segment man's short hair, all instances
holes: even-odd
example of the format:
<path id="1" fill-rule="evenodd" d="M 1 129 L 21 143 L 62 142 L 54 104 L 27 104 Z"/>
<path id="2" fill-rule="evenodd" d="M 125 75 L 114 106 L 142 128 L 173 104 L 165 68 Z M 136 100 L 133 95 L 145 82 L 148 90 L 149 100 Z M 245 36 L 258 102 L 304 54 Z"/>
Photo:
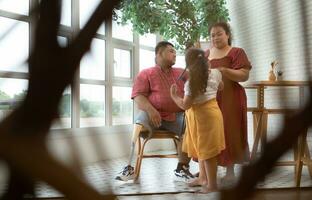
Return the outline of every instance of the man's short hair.
<path id="1" fill-rule="evenodd" d="M 155 48 L 155 55 L 157 55 L 157 53 L 162 51 L 169 45 L 173 47 L 175 46 L 171 43 L 167 41 L 162 41 L 158 43 Z"/>

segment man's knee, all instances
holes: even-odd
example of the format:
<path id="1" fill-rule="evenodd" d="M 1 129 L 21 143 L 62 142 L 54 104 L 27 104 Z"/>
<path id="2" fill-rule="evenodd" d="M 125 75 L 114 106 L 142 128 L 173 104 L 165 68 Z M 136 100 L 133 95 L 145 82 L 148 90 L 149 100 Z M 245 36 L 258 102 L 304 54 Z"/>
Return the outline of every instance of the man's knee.
<path id="1" fill-rule="evenodd" d="M 137 116 L 135 122 L 136 124 L 140 124 L 143 125 L 147 123 L 149 123 L 149 118 L 147 112 L 146 112 L 142 110 L 141 109 Z"/>

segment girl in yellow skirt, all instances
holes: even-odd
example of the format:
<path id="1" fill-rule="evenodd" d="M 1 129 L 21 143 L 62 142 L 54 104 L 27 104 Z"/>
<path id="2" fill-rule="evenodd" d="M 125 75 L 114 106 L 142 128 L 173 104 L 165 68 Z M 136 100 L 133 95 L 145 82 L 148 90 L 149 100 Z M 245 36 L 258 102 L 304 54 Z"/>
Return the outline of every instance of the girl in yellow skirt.
<path id="1" fill-rule="evenodd" d="M 224 131 L 222 115 L 216 100 L 216 92 L 223 87 L 222 76 L 220 72 L 216 69 L 210 69 L 204 52 L 200 49 L 193 48 L 188 50 L 186 56 L 186 65 L 189 72 L 189 79 L 185 84 L 185 96 L 182 98 L 177 95 L 177 85 L 172 85 L 170 90 L 172 98 L 178 106 L 186 111 L 186 131 L 183 142 L 183 151 L 187 153 L 189 157 L 193 157 L 198 158 L 199 162 L 200 173 L 199 177 L 189 184 L 190 186 L 201 185 L 202 187 L 201 193 L 206 193 L 217 190 L 217 157 L 221 151 L 225 149 Z"/>

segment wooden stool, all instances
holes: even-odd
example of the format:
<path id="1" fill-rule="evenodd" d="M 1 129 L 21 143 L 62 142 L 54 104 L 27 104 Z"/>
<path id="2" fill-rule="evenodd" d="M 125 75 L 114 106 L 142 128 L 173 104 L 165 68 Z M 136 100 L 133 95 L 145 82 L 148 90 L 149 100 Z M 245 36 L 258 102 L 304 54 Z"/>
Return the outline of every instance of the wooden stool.
<path id="1" fill-rule="evenodd" d="M 145 130 L 141 130 L 137 138 L 138 145 L 137 158 L 135 168 L 135 176 L 134 180 L 135 182 L 139 178 L 142 161 L 143 158 L 177 158 L 178 156 L 178 144 L 180 141 L 179 137 L 174 133 L 169 131 L 163 130 L 157 130 L 153 133 L 152 137 L 148 137 L 148 132 Z M 153 139 L 172 139 L 174 142 L 176 149 L 177 153 L 171 154 L 144 154 L 144 150 L 146 143 Z"/>

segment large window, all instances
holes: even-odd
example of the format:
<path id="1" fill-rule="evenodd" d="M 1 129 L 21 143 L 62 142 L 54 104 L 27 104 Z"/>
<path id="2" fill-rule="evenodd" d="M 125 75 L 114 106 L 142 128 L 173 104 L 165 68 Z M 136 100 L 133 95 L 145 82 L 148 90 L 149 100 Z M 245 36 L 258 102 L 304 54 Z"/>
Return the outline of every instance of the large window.
<path id="1" fill-rule="evenodd" d="M 29 9 L 29 0 L 1 0 L 0 3 L 0 9 L 3 10 L 15 13 L 26 15 L 28 15 Z"/>
<path id="2" fill-rule="evenodd" d="M 84 55 L 81 61 L 73 84 L 68 86 L 64 92 L 59 107 L 60 118 L 53 123 L 52 129 L 61 129 L 99 127 L 129 125 L 133 123 L 134 109 L 133 102 L 131 99 L 131 95 L 133 80 L 136 74 L 144 68 L 150 67 L 155 64 L 155 59 L 154 50 L 157 40 L 156 35 L 152 34 L 141 36 L 132 32 L 130 25 L 122 25 L 113 20 L 104 22 L 97 32 L 91 44 L 90 51 Z M 33 41 L 31 35 L 35 29 L 35 23 L 32 23 L 29 14 L 31 5 L 37 5 L 41 0 L 0 0 L 0 53 L 1 57 L 0 62 L 0 121 L 19 104 L 27 92 L 28 76 L 28 66 L 27 61 Z M 65 48 L 85 25 L 101 0 L 62 0 L 62 6 L 60 26 L 58 37 L 58 43 Z"/>
<path id="3" fill-rule="evenodd" d="M 155 65 L 155 52 L 150 50 L 142 49 L 141 47 L 140 52 L 140 71 L 146 68 L 151 67 Z"/>
<path id="4" fill-rule="evenodd" d="M 176 62 L 174 66 L 173 67 L 185 68 L 186 66 L 185 60 L 185 56 L 183 55 L 177 55 L 176 58 Z"/>
<path id="5" fill-rule="evenodd" d="M 112 26 L 112 34 L 113 38 L 114 38 L 131 42 L 133 41 L 133 33 L 130 25 L 122 25 L 117 21 L 113 21 Z M 116 11 L 117 15 L 120 15 L 120 12 Z"/>
<path id="6" fill-rule="evenodd" d="M 84 27 L 84 26 L 91 15 L 94 11 L 96 7 L 100 2 L 102 0 L 79 0 L 79 11 L 80 23 L 80 28 Z M 105 24 L 104 24 L 99 28 L 98 33 L 101 34 L 105 35 Z"/>
<path id="7" fill-rule="evenodd" d="M 105 40 L 98 39 L 94 39 L 92 42 L 91 47 L 91 51 L 86 54 L 85 55 L 81 61 L 80 70 L 80 77 L 85 79 L 89 79 L 104 80 L 105 78 Z"/>
<path id="8" fill-rule="evenodd" d="M 131 99 L 131 92 L 132 88 L 128 87 L 120 87 L 114 86 L 113 89 L 113 102 L 112 113 L 113 125 L 128 124 L 132 124 L 133 112 L 133 104 Z"/>
<path id="9" fill-rule="evenodd" d="M 3 71 L 26 72 L 27 71 L 27 64 L 26 62 L 28 57 L 29 51 L 29 28 L 28 23 L 7 18 L 0 16 L 0 37 L 3 36 L 3 37 L 0 41 L 0 53 L 1 57 L 0 62 L 0 70 Z"/>
<path id="10" fill-rule="evenodd" d="M 155 34 L 146 34 L 144 35 L 139 37 L 140 48 L 139 55 L 139 69 L 140 71 L 146 68 L 147 68 L 151 67 L 155 65 L 155 51 L 154 49 L 156 45 L 156 41 L 157 39 Z"/>
<path id="11" fill-rule="evenodd" d="M 71 90 L 72 89 L 68 88 L 63 92 L 63 94 L 59 107 L 59 119 L 55 121 L 52 125 L 52 129 L 56 129 L 71 128 L 72 126 L 72 106 L 71 101 L 72 103 L 72 97 Z"/>
<path id="12" fill-rule="evenodd" d="M 62 8 L 61 23 L 62 25 L 71 26 L 71 7 L 72 3 L 71 5 L 71 0 L 62 0 Z"/>
<path id="13" fill-rule="evenodd" d="M 5 78 L 0 78 L 0 120 L 2 120 L 8 114 L 22 101 L 26 94 L 28 81 L 26 80 L 21 79 Z"/>
<path id="14" fill-rule="evenodd" d="M 101 85 L 80 84 L 80 127 L 88 127 L 105 126 L 105 87 Z"/>
<path id="15" fill-rule="evenodd" d="M 154 34 L 146 34 L 142 36 L 141 35 L 139 39 L 140 41 L 140 45 L 142 45 L 152 47 L 156 46 L 156 35 Z"/>
<path id="16" fill-rule="evenodd" d="M 117 77 L 130 78 L 131 76 L 131 52 L 132 51 L 115 48 L 114 49 L 114 76 Z"/>

